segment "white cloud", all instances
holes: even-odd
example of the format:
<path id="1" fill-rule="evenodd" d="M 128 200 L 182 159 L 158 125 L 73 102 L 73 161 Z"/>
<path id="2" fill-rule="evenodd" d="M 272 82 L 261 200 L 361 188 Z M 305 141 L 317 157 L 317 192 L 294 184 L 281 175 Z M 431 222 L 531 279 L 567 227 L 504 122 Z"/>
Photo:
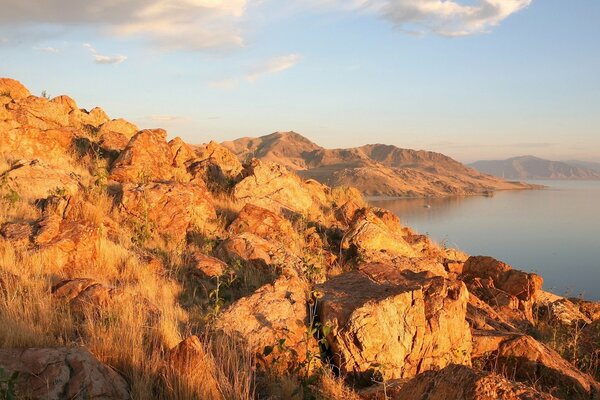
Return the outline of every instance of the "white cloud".
<path id="1" fill-rule="evenodd" d="M 315 0 L 328 7 L 333 5 L 345 9 L 360 10 L 373 13 L 391 22 L 400 29 L 408 33 L 419 34 L 431 32 L 444 36 L 464 36 L 487 32 L 511 15 L 525 8 L 531 4 L 532 0 Z"/>
<path id="2" fill-rule="evenodd" d="M 185 118 L 180 116 L 170 115 L 158 115 L 154 114 L 156 115 L 149 115 L 148 119 L 155 122 L 171 122 L 184 120 Z"/>
<path id="3" fill-rule="evenodd" d="M 57 54 L 61 51 L 58 49 L 53 47 L 49 47 L 49 46 L 47 47 L 34 47 L 34 50 L 42 52 L 44 52 L 52 54 Z"/>
<path id="4" fill-rule="evenodd" d="M 89 43 L 85 43 L 83 46 L 88 49 L 91 54 L 93 58 L 95 63 L 100 64 L 119 64 L 123 62 L 127 59 L 127 56 L 121 55 L 110 56 L 99 54 L 97 50 Z"/>
<path id="5" fill-rule="evenodd" d="M 112 35 L 128 37 L 138 37 L 162 49 L 171 50 L 195 50 L 228 46 L 238 46 L 242 44 L 238 23 L 244 14 L 247 0 L 84 0 L 18 0 L 4 3 L 0 15 L 0 26 L 28 29 L 37 29 L 41 24 L 67 28 L 79 25 L 98 27 L 103 31 Z"/>
<path id="6" fill-rule="evenodd" d="M 272 58 L 263 63 L 258 65 L 251 70 L 247 75 L 247 79 L 250 81 L 255 81 L 261 76 L 267 74 L 273 74 L 281 72 L 291 68 L 295 66 L 299 62 L 301 58 L 299 54 L 290 54 L 288 55 L 280 56 Z"/>

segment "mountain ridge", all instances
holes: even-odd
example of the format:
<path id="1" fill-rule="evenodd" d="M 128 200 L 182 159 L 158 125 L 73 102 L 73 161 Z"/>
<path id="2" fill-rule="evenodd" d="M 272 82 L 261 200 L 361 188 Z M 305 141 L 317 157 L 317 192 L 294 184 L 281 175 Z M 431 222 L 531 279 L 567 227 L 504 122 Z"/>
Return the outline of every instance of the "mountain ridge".
<path id="1" fill-rule="evenodd" d="M 508 179 L 532 179 L 565 180 L 600 180 L 600 172 L 581 164 L 575 162 L 552 161 L 529 155 L 513 157 L 503 160 L 480 160 L 468 165 L 484 173 Z"/>
<path id="2" fill-rule="evenodd" d="M 479 194 L 496 190 L 525 189 L 532 188 L 530 185 L 504 181 L 478 172 L 443 154 L 424 150 L 406 149 L 387 144 L 367 144 L 359 147 L 330 149 L 320 146 L 298 133 L 292 132 L 278 132 L 255 138 L 246 137 L 221 143 L 243 160 L 252 157 L 265 161 L 273 161 L 286 166 L 305 178 L 313 179 L 328 185 L 347 185 L 356 187 L 367 196 L 398 196 L 402 197 L 439 196 L 462 194 Z"/>

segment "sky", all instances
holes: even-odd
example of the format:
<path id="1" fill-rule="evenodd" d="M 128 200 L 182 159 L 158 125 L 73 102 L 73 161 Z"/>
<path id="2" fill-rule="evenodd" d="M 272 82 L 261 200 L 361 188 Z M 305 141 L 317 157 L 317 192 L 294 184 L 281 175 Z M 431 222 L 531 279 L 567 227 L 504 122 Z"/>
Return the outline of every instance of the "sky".
<path id="1" fill-rule="evenodd" d="M 556 160 L 569 159 L 600 161 L 600 2 L 594 0 L 129 0 L 0 0 L 0 76 L 18 79 L 37 95 L 45 91 L 51 96 L 69 94 L 83 108 L 101 107 L 113 118 L 126 118 L 142 128 L 166 128 L 170 137 L 179 136 L 189 143 L 230 140 L 244 136 L 259 136 L 278 131 L 297 131 L 323 147 L 334 148 L 380 143 L 441 152 L 464 162 L 529 154 Z"/>

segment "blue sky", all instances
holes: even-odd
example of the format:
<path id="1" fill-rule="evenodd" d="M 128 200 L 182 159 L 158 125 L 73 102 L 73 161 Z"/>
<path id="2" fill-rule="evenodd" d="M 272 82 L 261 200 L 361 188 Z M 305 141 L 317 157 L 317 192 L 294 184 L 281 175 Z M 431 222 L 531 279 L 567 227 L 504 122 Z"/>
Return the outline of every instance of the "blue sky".
<path id="1" fill-rule="evenodd" d="M 84 109 L 99 105 L 113 117 L 123 117 L 143 127 L 165 127 L 171 134 L 192 143 L 262 135 L 277 131 L 293 130 L 326 147 L 347 147 L 370 143 L 386 143 L 403 147 L 439 151 L 463 161 L 528 154 L 554 159 L 600 159 L 600 2 L 588 0 L 463 0 L 87 0 L 0 0 L 0 75 L 19 79 L 37 95 L 44 89 L 51 95 L 70 94 Z"/>

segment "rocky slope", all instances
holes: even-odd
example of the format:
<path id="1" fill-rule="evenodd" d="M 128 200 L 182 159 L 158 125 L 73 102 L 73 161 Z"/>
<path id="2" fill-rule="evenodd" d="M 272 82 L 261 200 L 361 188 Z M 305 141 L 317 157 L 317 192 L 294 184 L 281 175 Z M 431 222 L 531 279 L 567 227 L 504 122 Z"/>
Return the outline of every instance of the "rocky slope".
<path id="1" fill-rule="evenodd" d="M 400 219 L 389 211 L 368 206 L 355 188 L 329 186 L 299 177 L 282 164 L 252 158 L 241 164 L 232 152 L 214 142 L 193 148 L 177 138 L 168 141 L 165 130 L 142 130 L 123 120 L 112 120 L 100 109 L 82 110 L 67 96 L 48 99 L 33 96 L 17 81 L 0 78 L 0 395 L 6 398 L 49 399 L 320 399 L 343 400 L 368 399 L 569 399 L 600 399 L 599 368 L 600 304 L 555 296 L 542 290 L 541 276 L 520 271 L 490 257 L 472 256 L 436 244 L 402 224 Z M 372 149 L 359 152 L 392 164 L 394 158 Z"/>
<path id="2" fill-rule="evenodd" d="M 513 182 L 509 182 L 482 174 L 442 154 L 432 152 L 403 149 L 388 145 L 377 144 L 345 149 L 326 149 L 317 145 L 306 138 L 294 132 L 279 132 L 257 138 L 242 138 L 222 144 L 233 151 L 242 160 L 251 157 L 284 165 L 305 178 L 310 178 L 331 186 L 350 185 L 359 189 L 363 194 L 371 196 L 438 196 L 462 194 L 475 194 L 498 190 L 525 189 L 531 186 Z"/>
<path id="3" fill-rule="evenodd" d="M 546 160 L 532 156 L 521 156 L 503 160 L 494 160 L 476 161 L 468 166 L 484 173 L 507 179 L 541 179 L 584 180 L 595 180 L 600 179 L 600 172 L 586 166 L 575 163 L 571 163 Z"/>

